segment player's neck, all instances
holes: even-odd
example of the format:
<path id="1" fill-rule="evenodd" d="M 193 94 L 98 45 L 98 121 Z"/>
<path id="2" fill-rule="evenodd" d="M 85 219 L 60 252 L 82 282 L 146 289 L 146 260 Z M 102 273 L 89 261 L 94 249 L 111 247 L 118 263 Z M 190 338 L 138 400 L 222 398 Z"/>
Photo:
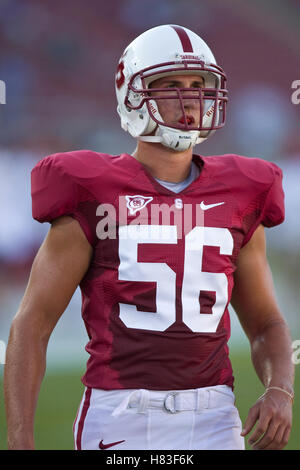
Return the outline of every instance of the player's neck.
<path id="1" fill-rule="evenodd" d="M 147 170 L 153 177 L 166 181 L 173 182 L 180 182 L 186 179 L 190 172 L 192 157 L 192 149 L 182 152 L 174 152 L 159 144 L 139 141 L 136 149 L 132 154 Z"/>

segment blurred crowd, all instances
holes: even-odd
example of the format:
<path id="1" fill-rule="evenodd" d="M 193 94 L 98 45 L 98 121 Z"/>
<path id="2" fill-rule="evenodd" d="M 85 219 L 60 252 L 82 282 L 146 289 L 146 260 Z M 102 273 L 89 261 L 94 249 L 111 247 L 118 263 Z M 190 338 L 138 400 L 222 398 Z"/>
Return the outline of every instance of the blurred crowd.
<path id="1" fill-rule="evenodd" d="M 236 153 L 273 160 L 283 169 L 286 198 L 286 223 L 267 234 L 275 265 L 281 266 L 281 257 L 288 261 L 290 268 L 285 271 L 292 279 L 299 274 L 300 222 L 298 215 L 300 196 L 300 149 L 299 126 L 300 107 L 291 103 L 291 82 L 298 78 L 299 50 L 292 40 L 288 14 L 277 31 L 264 30 L 262 23 L 255 22 L 255 12 L 247 14 L 245 2 L 222 2 L 218 0 L 115 0 L 109 2 L 102 0 L 42 0 L 0 0 L 0 79 L 6 83 L 6 105 L 0 105 L 0 204 L 1 218 L 0 241 L 0 315 L 11 308 L 13 288 L 23 291 L 33 258 L 48 229 L 47 224 L 41 225 L 31 219 L 30 171 L 38 160 L 51 153 L 85 148 L 115 154 L 133 151 L 135 142 L 121 130 L 117 113 L 114 89 L 114 76 L 119 58 L 127 44 L 144 30 L 160 24 L 169 23 L 184 25 L 203 36 L 215 53 L 217 60 L 227 73 L 230 100 L 226 127 L 195 150 L 199 153 L 208 154 Z M 294 12 L 299 14 L 299 1 L 291 0 L 277 3 L 286 11 L 289 7 L 291 25 Z M 270 13 L 275 15 L 273 20 L 278 21 L 270 2 L 260 2 L 270 6 Z"/>

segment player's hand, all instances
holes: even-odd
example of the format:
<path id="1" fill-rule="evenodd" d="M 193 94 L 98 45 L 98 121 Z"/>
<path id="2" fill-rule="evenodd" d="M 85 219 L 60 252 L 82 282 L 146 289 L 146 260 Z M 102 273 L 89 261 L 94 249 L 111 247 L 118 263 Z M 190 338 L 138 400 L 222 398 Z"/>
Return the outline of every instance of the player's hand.
<path id="1" fill-rule="evenodd" d="M 248 442 L 254 450 L 281 450 L 287 445 L 290 434 L 292 421 L 292 401 L 289 396 L 282 392 L 277 390 L 269 390 L 265 395 L 256 402 L 249 412 L 241 435 L 246 436 L 253 428 L 257 421 L 257 424 L 252 434 L 249 438 Z"/>

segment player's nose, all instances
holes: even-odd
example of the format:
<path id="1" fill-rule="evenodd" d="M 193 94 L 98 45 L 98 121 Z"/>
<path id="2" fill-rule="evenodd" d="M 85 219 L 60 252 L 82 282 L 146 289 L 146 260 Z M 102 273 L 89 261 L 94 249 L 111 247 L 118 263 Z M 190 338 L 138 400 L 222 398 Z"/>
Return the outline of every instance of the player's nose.
<path id="1" fill-rule="evenodd" d="M 187 99 L 183 99 L 183 103 L 184 109 L 186 112 L 190 111 L 194 111 L 199 110 L 200 105 L 199 100 L 200 99 L 193 99 L 189 98 Z"/>

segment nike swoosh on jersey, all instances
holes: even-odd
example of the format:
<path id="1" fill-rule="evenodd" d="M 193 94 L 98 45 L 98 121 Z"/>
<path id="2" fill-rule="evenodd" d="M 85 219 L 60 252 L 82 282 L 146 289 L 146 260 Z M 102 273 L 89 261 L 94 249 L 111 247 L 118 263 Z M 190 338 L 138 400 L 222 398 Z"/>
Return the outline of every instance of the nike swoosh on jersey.
<path id="1" fill-rule="evenodd" d="M 201 209 L 204 211 L 220 205 L 223 205 L 225 202 L 216 203 L 212 204 L 205 204 L 203 200 L 200 204 Z"/>
<path id="2" fill-rule="evenodd" d="M 101 440 L 99 444 L 99 448 L 103 450 L 104 450 L 111 447 L 121 443 L 125 442 L 125 440 L 123 440 L 111 443 L 105 444 L 104 445 L 103 440 Z"/>

